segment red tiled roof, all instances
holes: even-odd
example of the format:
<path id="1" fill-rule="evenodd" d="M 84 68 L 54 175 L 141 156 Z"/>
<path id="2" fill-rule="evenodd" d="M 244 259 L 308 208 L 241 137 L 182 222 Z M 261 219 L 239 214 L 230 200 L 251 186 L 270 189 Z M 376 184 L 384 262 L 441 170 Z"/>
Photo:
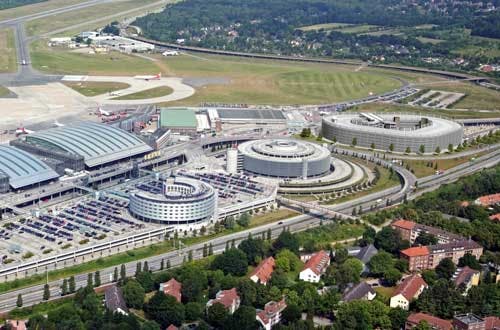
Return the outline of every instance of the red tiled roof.
<path id="1" fill-rule="evenodd" d="M 169 325 L 166 329 L 167 330 L 178 330 L 178 328 L 174 325 L 173 324 Z"/>
<path id="2" fill-rule="evenodd" d="M 467 201 L 462 201 L 460 204 L 461 207 L 467 207 L 471 204 Z"/>
<path id="3" fill-rule="evenodd" d="M 415 324 L 419 324 L 420 322 L 425 320 L 433 329 L 442 330 L 451 330 L 452 328 L 452 324 L 450 321 L 439 318 L 428 314 L 422 313 L 413 313 L 415 314 L 410 314 L 407 319 L 407 321 L 412 323 Z"/>
<path id="4" fill-rule="evenodd" d="M 428 248 L 425 246 L 421 246 L 419 247 L 413 247 L 400 251 L 400 253 L 405 255 L 409 257 L 424 256 L 429 254 L 430 253 Z"/>
<path id="5" fill-rule="evenodd" d="M 218 302 L 222 304 L 227 308 L 230 308 L 234 301 L 240 298 L 237 292 L 236 288 L 233 288 L 229 290 L 223 290 L 218 292 L 216 297 L 213 302 Z"/>
<path id="6" fill-rule="evenodd" d="M 311 258 L 308 260 L 304 266 L 303 270 L 310 269 L 317 275 L 321 275 L 321 274 L 328 265 L 328 263 L 330 258 L 329 254 L 326 251 L 322 250 L 318 252 L 313 254 Z"/>
<path id="7" fill-rule="evenodd" d="M 168 281 L 164 283 L 163 284 L 163 292 L 167 295 L 173 296 L 178 302 L 181 302 L 181 294 L 182 284 L 179 282 L 174 279 L 176 278 L 173 278 Z"/>
<path id="8" fill-rule="evenodd" d="M 495 204 L 500 203 L 500 193 L 496 193 L 496 194 L 487 195 L 479 197 L 478 199 L 481 205 L 486 206 Z"/>
<path id="9" fill-rule="evenodd" d="M 490 316 L 484 318 L 486 324 L 485 329 L 486 330 L 493 330 L 500 329 L 500 317 Z"/>
<path id="10" fill-rule="evenodd" d="M 458 273 L 455 278 L 455 276 L 454 275 L 453 282 L 454 282 L 456 286 L 458 286 L 463 283 L 470 280 L 471 276 L 480 272 L 477 270 L 471 269 L 470 267 L 466 266 L 459 270 L 458 269 Z"/>
<path id="11" fill-rule="evenodd" d="M 489 216 L 489 219 L 493 221 L 500 221 L 500 213 L 499 213 Z"/>
<path id="12" fill-rule="evenodd" d="M 417 274 L 406 277 L 402 282 L 396 289 L 392 296 L 394 297 L 399 294 L 403 295 L 410 302 L 415 296 L 419 290 L 423 286 L 427 286 L 426 282 Z"/>
<path id="13" fill-rule="evenodd" d="M 397 227 L 409 230 L 413 229 L 415 225 L 416 224 L 412 221 L 407 220 L 403 219 L 400 219 L 395 221 L 390 225 Z"/>
<path id="14" fill-rule="evenodd" d="M 262 261 L 254 270 L 250 275 L 250 278 L 254 276 L 255 276 L 259 279 L 260 283 L 267 283 L 271 277 L 272 274 L 274 270 L 275 264 L 275 260 L 272 256 Z"/>

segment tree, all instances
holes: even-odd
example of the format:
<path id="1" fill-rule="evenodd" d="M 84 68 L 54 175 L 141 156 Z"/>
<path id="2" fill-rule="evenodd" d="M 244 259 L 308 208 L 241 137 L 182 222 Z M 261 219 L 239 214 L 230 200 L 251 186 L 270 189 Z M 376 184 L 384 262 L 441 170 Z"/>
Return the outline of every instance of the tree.
<path id="1" fill-rule="evenodd" d="M 45 300 L 46 301 L 50 299 L 50 289 L 48 284 L 45 284 L 44 287 L 43 296 L 43 300 Z"/>
<path id="2" fill-rule="evenodd" d="M 231 215 L 227 217 L 226 218 L 224 221 L 224 228 L 229 229 L 229 230 L 234 229 L 234 227 L 236 223 L 236 221 L 234 221 L 234 217 Z"/>
<path id="3" fill-rule="evenodd" d="M 411 152 L 411 148 L 409 147 L 407 147 L 405 151 L 406 154 L 410 154 Z"/>
<path id="4" fill-rule="evenodd" d="M 160 325 L 156 322 L 155 321 L 147 320 L 148 321 L 143 322 L 141 328 L 141 330 L 159 330 L 161 329 Z"/>
<path id="5" fill-rule="evenodd" d="M 357 139 L 355 136 L 352 140 L 352 144 L 351 142 L 352 146 L 354 146 L 354 148 L 357 144 Z"/>
<path id="6" fill-rule="evenodd" d="M 171 264 L 170 259 L 167 259 L 167 261 L 166 268 L 169 269 L 171 268 Z"/>
<path id="7" fill-rule="evenodd" d="M 453 144 L 450 143 L 448 146 L 448 149 L 451 154 L 454 150 L 454 148 Z"/>
<path id="8" fill-rule="evenodd" d="M 389 317 L 391 320 L 392 330 L 397 330 L 404 329 L 406 321 L 409 315 L 409 312 L 399 307 L 395 308 L 391 308 L 389 312 Z"/>
<path id="9" fill-rule="evenodd" d="M 251 218 L 250 215 L 246 212 L 245 212 L 238 218 L 237 223 L 242 227 L 248 227 L 250 223 Z"/>
<path id="10" fill-rule="evenodd" d="M 165 263 L 163 258 L 162 257 L 160 264 L 160 270 L 164 270 L 165 266 Z"/>
<path id="11" fill-rule="evenodd" d="M 376 146 L 375 143 L 372 142 L 370 146 L 370 149 L 373 150 L 377 147 Z"/>
<path id="12" fill-rule="evenodd" d="M 208 248 L 207 244 L 204 244 L 202 252 L 203 259 L 204 258 L 208 256 Z"/>
<path id="13" fill-rule="evenodd" d="M 437 146 L 434 152 L 436 153 L 434 154 L 440 154 L 441 152 L 441 150 L 439 146 Z"/>
<path id="14" fill-rule="evenodd" d="M 374 244 L 377 249 L 381 249 L 393 254 L 398 254 L 400 250 L 405 248 L 409 246 L 408 242 L 401 239 L 400 233 L 396 230 L 389 226 L 387 226 L 377 233 L 375 237 Z"/>
<path id="15" fill-rule="evenodd" d="M 23 306 L 23 302 L 22 295 L 20 294 L 18 294 L 16 304 L 17 307 L 19 308 Z"/>
<path id="16" fill-rule="evenodd" d="M 274 251 L 278 251 L 283 249 L 287 249 L 293 252 L 294 253 L 298 253 L 300 245 L 299 241 L 296 236 L 291 233 L 288 231 L 282 231 L 276 240 L 273 244 Z"/>
<path id="17" fill-rule="evenodd" d="M 209 256 L 213 255 L 213 247 L 212 243 L 209 243 L 208 254 Z"/>
<path id="18" fill-rule="evenodd" d="M 270 227 L 267 231 L 266 239 L 269 241 L 272 239 L 272 231 Z"/>
<path id="19" fill-rule="evenodd" d="M 126 280 L 126 268 L 124 264 L 122 264 L 120 268 L 120 279 L 122 283 Z"/>
<path id="20" fill-rule="evenodd" d="M 451 279 L 452 276 L 456 270 L 455 264 L 453 262 L 450 258 L 443 258 L 439 263 L 435 269 L 436 275 L 440 278 L 447 279 Z"/>
<path id="21" fill-rule="evenodd" d="M 335 258 L 334 258 L 336 263 L 339 264 L 343 263 L 348 257 L 348 251 L 346 248 L 342 247 L 341 247 L 335 250 Z"/>
<path id="22" fill-rule="evenodd" d="M 283 310 L 282 315 L 282 321 L 285 325 L 292 324 L 299 320 L 300 320 L 302 312 L 302 311 L 299 306 L 298 306 L 294 304 L 290 304 Z"/>
<path id="23" fill-rule="evenodd" d="M 92 288 L 93 286 L 93 274 L 91 273 L 89 273 L 87 279 L 87 287 L 88 287 Z"/>
<path id="24" fill-rule="evenodd" d="M 432 327 L 430 326 L 426 320 L 422 320 L 412 329 L 419 330 L 432 330 Z"/>
<path id="25" fill-rule="evenodd" d="M 333 273 L 333 277 L 335 281 L 335 283 L 339 288 L 341 290 L 345 289 L 349 283 L 358 283 L 360 279 L 360 274 L 363 269 L 363 265 L 361 261 L 355 258 L 349 258 L 343 263 L 337 267 L 334 267 Z"/>
<path id="26" fill-rule="evenodd" d="M 296 254 L 287 249 L 283 249 L 276 255 L 275 260 L 276 270 L 283 272 L 297 271 L 301 268 L 302 264 L 300 260 Z"/>
<path id="27" fill-rule="evenodd" d="M 372 257 L 368 264 L 369 266 L 370 272 L 376 276 L 382 276 L 386 270 L 394 267 L 394 261 L 392 257 L 392 255 L 387 252 L 383 251 L 379 251 L 377 254 Z"/>
<path id="28" fill-rule="evenodd" d="M 202 316 L 203 315 L 204 307 L 201 303 L 195 302 L 190 302 L 185 305 L 185 317 L 186 321 L 195 321 L 199 320 Z"/>
<path id="29" fill-rule="evenodd" d="M 142 270 L 141 262 L 137 262 L 136 267 L 135 276 L 137 276 Z"/>
<path id="30" fill-rule="evenodd" d="M 127 281 L 127 282 L 123 287 L 123 295 L 126 303 L 129 307 L 138 309 L 142 308 L 144 302 L 145 292 L 144 288 L 135 280 L 132 279 Z"/>
<path id="31" fill-rule="evenodd" d="M 437 244 L 438 243 L 438 239 L 432 234 L 424 232 L 423 232 L 416 238 L 415 242 L 415 245 L 422 245 L 424 246 Z"/>
<path id="32" fill-rule="evenodd" d="M 402 274 L 398 269 L 394 268 L 389 268 L 385 270 L 383 274 L 383 279 L 385 283 L 389 286 L 393 286 L 402 278 Z"/>
<path id="33" fill-rule="evenodd" d="M 74 293 L 76 291 L 76 287 L 75 278 L 76 277 L 72 276 L 69 279 L 68 283 L 69 289 L 69 293 Z"/>
<path id="34" fill-rule="evenodd" d="M 251 330 L 258 329 L 259 327 L 256 320 L 256 311 L 255 307 L 243 305 L 238 308 L 231 317 L 230 324 L 225 328 L 232 329 Z"/>
<path id="35" fill-rule="evenodd" d="M 242 276 L 246 273 L 248 264 L 246 254 L 242 251 L 236 248 L 232 248 L 223 254 L 217 256 L 214 260 L 212 264 L 212 269 L 218 269 L 222 270 L 225 274 L 229 274 L 237 276 Z"/>
<path id="36" fill-rule="evenodd" d="M 422 154 L 426 153 L 425 152 L 425 145 L 420 145 L 419 148 L 419 152 Z"/>
<path id="37" fill-rule="evenodd" d="M 193 253 L 191 249 L 188 253 L 188 260 L 189 262 L 193 261 Z"/>
<path id="38" fill-rule="evenodd" d="M 261 258 L 265 256 L 266 250 L 264 245 L 264 241 L 260 239 L 255 239 L 251 237 L 249 237 L 241 242 L 237 248 L 241 250 L 245 253 L 247 257 L 249 262 L 253 263 L 258 259 L 256 258 Z"/>
<path id="39" fill-rule="evenodd" d="M 392 152 L 394 151 L 395 147 L 393 143 L 392 142 L 389 146 L 389 151 Z"/>
<path id="40" fill-rule="evenodd" d="M 61 295 L 63 296 L 67 294 L 68 294 L 68 283 L 67 279 L 64 279 L 62 284 L 61 287 Z"/>
<path id="41" fill-rule="evenodd" d="M 99 287 L 101 285 L 101 281 L 100 274 L 99 270 L 97 270 L 94 275 L 94 285 L 95 287 Z"/>
<path id="42" fill-rule="evenodd" d="M 148 261 L 145 261 L 143 265 L 143 272 L 149 272 L 149 268 Z"/>
<path id="43" fill-rule="evenodd" d="M 228 315 L 228 313 L 225 307 L 220 303 L 216 302 L 208 308 L 207 313 L 207 320 L 210 324 L 216 328 L 222 328 L 226 319 L 227 319 Z"/>
<path id="44" fill-rule="evenodd" d="M 190 264 L 182 268 L 182 272 L 180 278 L 180 282 L 182 282 L 182 296 L 183 302 L 189 302 L 200 301 L 203 296 L 203 291 L 208 285 L 208 281 L 207 277 L 206 272 L 200 269 L 195 264 Z"/>
<path id="45" fill-rule="evenodd" d="M 157 291 L 149 301 L 145 304 L 144 309 L 145 312 L 149 318 L 154 320 L 159 323 L 162 328 L 165 328 L 171 324 L 173 324 L 176 326 L 180 326 L 184 322 L 185 318 L 185 312 L 184 307 L 181 303 L 177 302 L 175 298 L 169 295 L 165 295 L 162 291 Z"/>
<path id="46" fill-rule="evenodd" d="M 481 270 L 482 267 L 481 266 L 479 262 L 474 255 L 470 254 L 471 253 L 466 253 L 464 256 L 459 259 L 458 265 L 459 267 L 463 267 L 467 266 L 473 269 L 477 270 Z"/>
<path id="47" fill-rule="evenodd" d="M 151 272 L 140 272 L 136 277 L 136 281 L 144 288 L 145 292 L 149 292 L 154 290 L 154 283 L 153 276 Z"/>
<path id="48" fill-rule="evenodd" d="M 116 267 L 114 268 L 113 277 L 113 282 L 117 282 L 118 280 L 118 268 Z"/>
<path id="49" fill-rule="evenodd" d="M 310 137 L 311 135 L 311 129 L 309 128 L 303 128 L 300 134 L 300 137 L 305 138 Z"/>
<path id="50" fill-rule="evenodd" d="M 374 228 L 370 227 L 367 227 L 363 233 L 362 238 L 362 245 L 365 246 L 372 244 L 373 244 L 376 236 L 376 232 Z"/>
<path id="51" fill-rule="evenodd" d="M 390 308 L 385 305 L 381 302 L 376 300 L 371 301 L 359 300 L 355 300 L 350 302 L 341 304 L 338 309 L 337 318 L 333 329 L 378 329 L 376 328 L 385 329 L 391 329 L 391 321 L 388 315 Z"/>

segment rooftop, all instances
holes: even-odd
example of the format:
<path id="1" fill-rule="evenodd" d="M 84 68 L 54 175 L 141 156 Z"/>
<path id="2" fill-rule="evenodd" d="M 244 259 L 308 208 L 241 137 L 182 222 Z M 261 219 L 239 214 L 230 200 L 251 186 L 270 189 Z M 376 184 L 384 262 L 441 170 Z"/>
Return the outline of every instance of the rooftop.
<path id="1" fill-rule="evenodd" d="M 392 296 L 394 297 L 399 294 L 403 295 L 410 302 L 415 296 L 422 286 L 427 287 L 426 282 L 418 275 L 414 274 L 405 278 L 396 289 Z"/>
<path id="2" fill-rule="evenodd" d="M 250 275 L 250 279 L 251 278 L 255 276 L 258 278 L 260 283 L 266 283 L 269 281 L 274 270 L 275 265 L 275 261 L 273 257 L 269 257 L 262 261 L 254 270 Z"/>
<path id="3" fill-rule="evenodd" d="M 401 219 L 395 221 L 390 225 L 397 227 L 409 230 L 411 230 L 415 227 L 415 223 L 412 221 Z"/>
<path id="4" fill-rule="evenodd" d="M 496 193 L 496 194 L 487 195 L 479 197 L 478 200 L 481 205 L 486 206 L 492 205 L 495 204 L 500 203 L 500 193 Z"/>
<path id="5" fill-rule="evenodd" d="M 418 324 L 422 321 L 426 321 L 433 329 L 440 330 L 451 330 L 452 328 L 452 324 L 450 321 L 439 318 L 428 314 L 422 313 L 413 313 L 408 316 L 407 321 L 412 323 L 413 324 Z"/>
<path id="6" fill-rule="evenodd" d="M 349 302 L 353 300 L 363 299 L 366 295 L 371 294 L 375 294 L 374 290 L 370 285 L 365 282 L 360 282 L 351 288 L 347 290 L 346 291 L 343 295 L 342 300 L 345 302 Z"/>
<path id="7" fill-rule="evenodd" d="M 326 251 L 322 250 L 320 252 L 314 253 L 304 266 L 303 270 L 310 269 L 317 275 L 321 275 L 321 273 L 325 270 L 328 265 L 330 258 L 329 254 Z"/>
<path id="8" fill-rule="evenodd" d="M 267 324 L 269 323 L 271 318 L 272 318 L 278 313 L 282 312 L 287 306 L 287 305 L 284 299 L 278 302 L 272 301 L 271 301 L 265 304 L 264 309 L 264 310 L 257 311 L 257 316 L 260 320 L 262 324 Z"/>
<path id="9" fill-rule="evenodd" d="M 452 279 L 456 286 L 458 286 L 463 283 L 468 282 L 469 282 L 472 276 L 480 273 L 480 271 L 469 268 L 471 267 L 466 266 L 462 268 L 458 268 L 452 278 Z"/>
<path id="10" fill-rule="evenodd" d="M 197 128 L 197 123 L 196 116 L 194 110 L 186 108 L 162 108 L 160 115 L 160 127 L 177 128 Z"/>
<path id="11" fill-rule="evenodd" d="M 440 244 L 428 246 L 429 251 L 432 253 L 438 253 L 442 251 L 453 251 L 457 250 L 474 249 L 478 249 L 483 247 L 476 242 L 470 239 L 468 240 L 459 241 L 455 241 L 448 243 L 444 244 Z"/>
<path id="12" fill-rule="evenodd" d="M 163 282 L 160 286 L 163 290 L 163 292 L 167 295 L 173 296 L 178 302 L 181 302 L 181 294 L 182 284 L 179 282 L 174 279 L 176 278 L 173 278 L 168 281 L 164 283 Z"/>
<path id="13" fill-rule="evenodd" d="M 36 157 L 20 149 L 10 146 L 0 145 L 0 177 L 2 173 L 9 178 L 9 183 L 12 188 L 16 189 L 46 181 L 58 178 L 59 176 L 53 169 Z"/>
<path id="14" fill-rule="evenodd" d="M 128 311 L 123 295 L 121 288 L 115 285 L 113 285 L 105 291 L 105 302 L 106 306 L 110 311 L 114 312 L 118 310 L 123 310 L 121 311 L 126 312 Z"/>
<path id="15" fill-rule="evenodd" d="M 409 257 L 411 257 L 424 256 L 429 255 L 430 252 L 427 246 L 421 246 L 417 247 L 413 247 L 400 251 L 401 253 Z"/>
<path id="16" fill-rule="evenodd" d="M 226 307 L 226 308 L 230 308 L 234 301 L 240 298 L 237 292 L 236 288 L 233 288 L 229 290 L 222 290 L 217 293 L 215 299 L 209 301 L 208 304 L 219 303 L 220 303 Z"/>
<path id="17" fill-rule="evenodd" d="M 454 319 L 459 321 L 464 324 L 471 325 L 481 323 L 485 322 L 484 321 L 483 319 L 471 313 L 467 313 L 469 314 L 456 315 L 454 318 Z"/>

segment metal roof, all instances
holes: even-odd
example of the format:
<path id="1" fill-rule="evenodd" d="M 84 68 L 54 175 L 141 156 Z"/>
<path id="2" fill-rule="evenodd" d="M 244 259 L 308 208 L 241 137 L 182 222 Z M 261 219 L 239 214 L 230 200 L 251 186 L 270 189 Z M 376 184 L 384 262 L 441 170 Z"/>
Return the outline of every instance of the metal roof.
<path id="1" fill-rule="evenodd" d="M 40 140 L 53 146 L 74 154 L 83 156 L 86 165 L 92 167 L 151 151 L 153 149 L 137 137 L 121 129 L 103 124 L 88 122 L 83 122 L 75 124 L 51 129 L 35 133 L 26 137 L 28 141 L 33 139 Z"/>
<path id="2" fill-rule="evenodd" d="M 160 117 L 160 127 L 177 128 L 197 128 L 197 122 L 196 118 L 195 113 L 192 109 L 184 108 L 165 108 L 161 110 Z"/>
<path id="3" fill-rule="evenodd" d="M 8 176 L 9 178 L 9 183 L 12 188 L 16 189 L 53 179 L 60 177 L 54 170 L 37 158 L 30 154 L 22 150 L 9 146 L 0 146 L 0 172 Z"/>

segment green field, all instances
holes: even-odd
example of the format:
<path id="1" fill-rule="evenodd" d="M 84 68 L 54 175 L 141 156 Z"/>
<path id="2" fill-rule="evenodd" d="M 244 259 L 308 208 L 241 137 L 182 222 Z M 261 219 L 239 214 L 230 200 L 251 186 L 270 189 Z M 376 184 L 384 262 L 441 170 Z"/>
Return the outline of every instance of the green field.
<path id="1" fill-rule="evenodd" d="M 10 94 L 10 93 L 9 89 L 5 88 L 7 87 L 1 86 L 0 87 L 0 98 L 3 97 L 4 97 Z"/>
<path id="2" fill-rule="evenodd" d="M 11 72 L 15 72 L 17 68 L 17 57 L 16 53 L 15 44 L 14 31 L 11 29 L 2 29 L 0 32 L 0 49 L 3 51 L 0 51 L 0 73 Z"/>
<path id="3" fill-rule="evenodd" d="M 84 2 L 87 0 L 49 0 L 49 1 L 37 3 L 38 4 L 27 5 L 13 8 L 0 11 L 0 20 L 6 20 L 37 13 L 58 8 L 78 3 Z"/>
<path id="4" fill-rule="evenodd" d="M 58 74 L 109 75 L 113 75 L 130 76 L 158 72 L 158 67 L 151 61 L 134 56 L 116 52 L 112 52 L 108 54 L 85 54 L 72 51 L 48 47 L 43 41 L 31 44 L 31 55 L 33 67 L 42 72 Z"/>
<path id="5" fill-rule="evenodd" d="M 112 99 L 115 100 L 131 100 L 148 99 L 166 96 L 166 95 L 170 95 L 173 91 L 173 89 L 167 86 L 160 86 L 153 88 L 149 89 L 135 93 L 125 95 L 118 97 Z"/>
<path id="6" fill-rule="evenodd" d="M 125 89 L 131 86 L 125 83 L 113 82 L 64 82 L 64 86 L 65 85 L 73 89 L 83 95 L 89 97 L 91 97 L 108 93 L 119 90 Z"/>
<path id="7" fill-rule="evenodd" d="M 121 12 L 133 9 L 139 6 L 143 6 L 157 2 L 159 0 L 141 0 L 139 4 L 136 0 L 125 0 L 127 1 L 115 2 L 91 6 L 80 10 L 76 10 L 43 18 L 30 21 L 25 25 L 28 36 L 39 35 L 73 25 L 84 23 L 93 20 L 98 20 L 105 17 L 115 15 Z"/>
<path id="8" fill-rule="evenodd" d="M 301 27 L 299 30 L 306 31 L 315 31 L 323 29 L 324 30 L 332 30 L 342 28 L 349 26 L 353 25 L 352 24 L 344 23 L 326 23 L 322 24 L 319 24 Z"/>

